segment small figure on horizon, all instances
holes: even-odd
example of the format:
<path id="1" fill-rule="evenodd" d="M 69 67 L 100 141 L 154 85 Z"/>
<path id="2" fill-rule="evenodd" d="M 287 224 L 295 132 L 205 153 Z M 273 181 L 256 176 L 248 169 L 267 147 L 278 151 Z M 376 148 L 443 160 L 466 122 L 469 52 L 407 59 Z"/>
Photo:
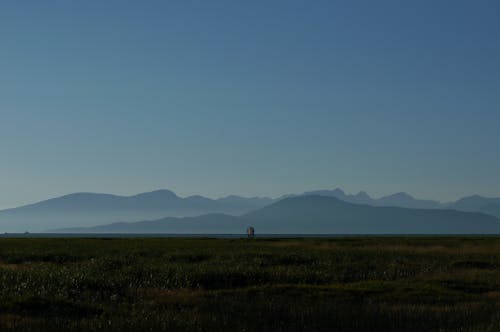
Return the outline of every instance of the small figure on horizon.
<path id="1" fill-rule="evenodd" d="M 248 227 L 246 231 L 248 239 L 249 238 L 253 238 L 255 234 L 255 231 L 253 227 Z"/>

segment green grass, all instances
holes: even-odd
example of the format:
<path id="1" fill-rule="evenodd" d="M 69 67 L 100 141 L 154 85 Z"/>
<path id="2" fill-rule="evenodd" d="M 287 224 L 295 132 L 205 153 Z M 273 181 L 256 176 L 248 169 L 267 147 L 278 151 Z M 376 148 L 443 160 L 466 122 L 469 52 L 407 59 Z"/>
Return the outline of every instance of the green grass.
<path id="1" fill-rule="evenodd" d="M 185 239 L 176 238 L 154 239 L 60 239 L 0 239 L 0 331 L 260 331 L 500 331 L 500 237 L 357 237 L 322 239 Z"/>

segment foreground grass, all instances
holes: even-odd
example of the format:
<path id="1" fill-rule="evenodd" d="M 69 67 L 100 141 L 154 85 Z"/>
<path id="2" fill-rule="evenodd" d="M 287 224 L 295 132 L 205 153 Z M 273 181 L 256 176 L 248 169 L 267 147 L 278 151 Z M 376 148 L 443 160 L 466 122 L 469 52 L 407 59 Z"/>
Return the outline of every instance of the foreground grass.
<path id="1" fill-rule="evenodd" d="M 162 331 L 451 331 L 500 331 L 500 238 L 496 237 L 432 237 L 364 237 L 358 238 L 309 239 L 85 239 L 0 239 L 0 331 L 6 331 Z"/>

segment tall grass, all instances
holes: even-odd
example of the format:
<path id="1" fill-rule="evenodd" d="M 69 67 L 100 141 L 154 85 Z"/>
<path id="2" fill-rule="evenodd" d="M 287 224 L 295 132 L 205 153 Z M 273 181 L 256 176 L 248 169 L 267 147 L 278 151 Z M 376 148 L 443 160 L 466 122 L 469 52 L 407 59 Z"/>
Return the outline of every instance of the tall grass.
<path id="1" fill-rule="evenodd" d="M 500 237 L 445 237 L 441 238 L 411 237 L 364 237 L 359 238 L 311 239 L 90 239 L 0 239 L 0 331 L 9 331 L 235 331 L 500 331 Z"/>

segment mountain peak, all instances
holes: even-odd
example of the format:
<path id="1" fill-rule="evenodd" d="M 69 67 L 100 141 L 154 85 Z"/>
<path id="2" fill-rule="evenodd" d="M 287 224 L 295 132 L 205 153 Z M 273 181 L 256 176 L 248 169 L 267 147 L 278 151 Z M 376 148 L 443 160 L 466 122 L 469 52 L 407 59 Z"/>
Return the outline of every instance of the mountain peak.
<path id="1" fill-rule="evenodd" d="M 149 192 L 142 193 L 132 196 L 138 198 L 138 197 L 145 198 L 155 197 L 170 198 L 179 198 L 174 192 L 166 189 L 158 189 L 160 190 L 156 190 Z"/>
<path id="2" fill-rule="evenodd" d="M 341 198 L 345 198 L 346 196 L 345 192 L 341 189 L 340 188 L 336 188 L 332 190 L 324 190 L 308 191 L 298 196 L 324 196 Z"/>
<path id="3" fill-rule="evenodd" d="M 342 189 L 337 187 L 337 189 L 336 187 L 333 191 L 332 189 L 332 193 L 341 195 L 345 195 L 345 193 Z"/>
<path id="4" fill-rule="evenodd" d="M 413 199 L 415 198 L 405 192 L 400 192 L 384 197 L 386 198 L 390 198 L 407 199 Z"/>
<path id="5" fill-rule="evenodd" d="M 355 195 L 356 198 L 363 199 L 369 199 L 371 198 L 365 191 L 361 191 Z"/>
<path id="6" fill-rule="evenodd" d="M 488 198 L 475 194 L 477 195 L 473 195 L 465 197 L 464 197 L 458 200 L 457 202 L 471 200 L 481 200 L 486 199 Z"/>

